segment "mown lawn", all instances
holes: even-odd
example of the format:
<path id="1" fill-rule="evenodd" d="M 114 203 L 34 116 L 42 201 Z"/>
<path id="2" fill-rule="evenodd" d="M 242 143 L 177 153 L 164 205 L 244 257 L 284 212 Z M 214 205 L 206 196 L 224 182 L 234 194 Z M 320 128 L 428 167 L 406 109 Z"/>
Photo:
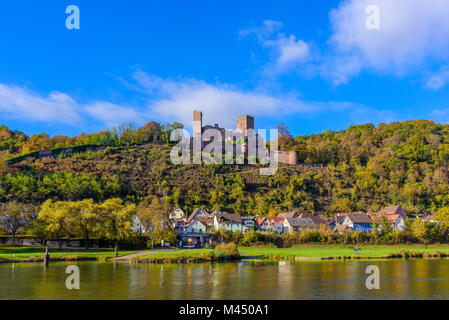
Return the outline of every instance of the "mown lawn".
<path id="1" fill-rule="evenodd" d="M 419 253 L 432 253 L 439 252 L 449 254 L 449 245 L 431 245 L 427 246 L 421 245 L 387 245 L 355 246 L 351 247 L 347 246 L 327 245 L 305 245 L 289 248 L 275 248 L 253 247 L 239 247 L 239 251 L 243 255 L 270 257 L 280 256 L 281 257 L 292 257 L 319 258 L 351 256 L 370 257 L 384 257 L 404 251 Z M 358 253 L 354 253 L 354 248 L 361 248 Z"/>
<path id="2" fill-rule="evenodd" d="M 13 260 L 17 261 L 26 260 L 32 258 L 38 259 L 43 257 L 45 253 L 45 248 L 36 246 L 0 246 L 0 260 Z M 89 250 L 81 249 L 63 249 L 60 251 L 54 248 L 49 249 L 50 258 L 66 258 L 68 257 L 105 259 L 114 257 L 114 253 L 113 249 L 93 249 Z M 118 256 L 121 256 L 136 253 L 141 251 L 120 251 Z"/>
<path id="3" fill-rule="evenodd" d="M 140 256 L 134 260 L 156 259 L 165 259 L 188 258 L 197 258 L 204 257 L 214 252 L 214 250 L 212 249 L 175 249 L 177 250 L 157 253 L 152 254 L 143 256 Z"/>

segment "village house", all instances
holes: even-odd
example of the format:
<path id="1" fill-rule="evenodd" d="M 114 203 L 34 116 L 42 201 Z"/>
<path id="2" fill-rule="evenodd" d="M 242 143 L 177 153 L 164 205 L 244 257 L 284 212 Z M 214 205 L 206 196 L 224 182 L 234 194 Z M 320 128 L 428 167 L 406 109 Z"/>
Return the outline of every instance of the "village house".
<path id="1" fill-rule="evenodd" d="M 241 232 L 243 231 L 242 220 L 240 214 L 220 213 L 222 214 L 215 215 L 214 218 L 214 227 L 216 231 L 220 231 L 224 226 L 224 231 L 235 232 L 239 231 Z"/>
<path id="2" fill-rule="evenodd" d="M 206 233 L 207 231 L 207 227 L 199 218 L 197 219 L 193 219 L 186 223 L 183 229 L 183 233 L 190 234 L 199 234 Z"/>
<path id="3" fill-rule="evenodd" d="M 425 223 L 436 223 L 438 222 L 434 220 L 434 214 L 429 214 L 431 215 L 428 215 L 424 218 L 421 220 Z"/>
<path id="4" fill-rule="evenodd" d="M 286 212 L 278 214 L 277 217 L 286 219 L 287 218 L 298 218 L 298 215 L 296 211 L 289 211 L 291 212 Z"/>
<path id="5" fill-rule="evenodd" d="M 178 234 L 184 232 L 184 230 L 186 223 L 184 220 L 178 220 L 174 222 L 173 221 L 174 232 Z"/>
<path id="6" fill-rule="evenodd" d="M 366 214 L 354 213 L 350 213 L 346 214 L 344 219 L 343 224 L 349 227 L 355 231 L 358 231 L 363 233 L 367 233 L 372 231 L 373 226 L 373 222 L 371 218 L 371 217 Z"/>
<path id="7" fill-rule="evenodd" d="M 170 214 L 169 217 L 170 220 L 174 221 L 181 220 L 185 218 L 185 214 L 183 210 L 179 208 L 174 208 Z"/>
<path id="8" fill-rule="evenodd" d="M 204 217 L 212 216 L 204 209 L 202 208 L 196 208 L 190 215 L 187 219 L 186 221 L 187 223 L 194 219 L 195 219 L 201 216 Z"/>
<path id="9" fill-rule="evenodd" d="M 345 214 L 337 214 L 337 215 L 327 220 L 327 224 L 333 229 L 338 226 L 342 225 L 345 218 Z"/>
<path id="10" fill-rule="evenodd" d="M 394 215 L 399 214 L 405 222 L 406 217 L 407 219 L 407 214 L 403 207 L 399 205 L 396 206 L 391 206 L 382 208 L 378 213 L 378 214 L 389 215 Z"/>
<path id="11" fill-rule="evenodd" d="M 261 233 L 270 233 L 274 232 L 278 234 L 279 235 L 283 233 L 283 228 L 284 220 L 286 219 L 277 217 L 276 218 L 264 217 L 258 217 L 256 221 L 256 231 L 260 232 Z"/>
<path id="12" fill-rule="evenodd" d="M 302 219 L 304 218 L 308 218 L 312 219 L 312 220 L 318 229 L 321 225 L 328 225 L 327 220 L 323 215 L 321 215 L 310 213 L 302 213 L 297 217 Z"/>
<path id="13" fill-rule="evenodd" d="M 257 229 L 256 228 L 256 218 L 251 216 L 246 216 L 248 217 L 242 217 L 242 230 L 244 234 L 248 233 L 249 231 Z"/>
<path id="14" fill-rule="evenodd" d="M 311 230 L 316 228 L 316 226 L 312 219 L 308 218 L 287 218 L 284 220 L 283 229 L 284 227 L 284 232 L 295 232 L 300 233 L 305 230 Z"/>
<path id="15" fill-rule="evenodd" d="M 335 234 L 342 234 L 349 233 L 353 231 L 353 229 L 347 225 L 344 225 L 342 224 L 335 227 L 334 227 L 332 232 Z"/>
<path id="16" fill-rule="evenodd" d="M 401 231 L 401 232 L 405 230 L 405 221 L 400 214 L 392 214 L 394 215 L 388 214 L 376 213 L 372 213 L 368 215 L 373 218 L 377 225 L 379 231 L 381 231 L 382 227 L 383 222 L 384 224 L 384 217 L 388 223 L 390 223 L 391 226 L 394 231 Z"/>
<path id="17" fill-rule="evenodd" d="M 206 216 L 201 216 L 197 218 L 206 228 L 206 232 L 213 232 L 214 230 L 214 218 L 213 216 L 209 216 L 205 217 Z"/>

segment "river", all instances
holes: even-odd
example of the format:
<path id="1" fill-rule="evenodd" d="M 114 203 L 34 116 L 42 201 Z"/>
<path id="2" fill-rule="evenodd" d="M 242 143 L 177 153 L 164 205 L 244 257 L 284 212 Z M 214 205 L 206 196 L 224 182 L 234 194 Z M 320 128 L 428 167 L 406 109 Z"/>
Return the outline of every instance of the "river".
<path id="1" fill-rule="evenodd" d="M 116 299 L 287 299 L 449 299 L 449 260 L 443 259 L 434 260 L 418 259 L 414 260 L 335 261 L 308 261 L 292 263 L 286 262 L 267 262 L 249 261 L 180 265 L 141 265 L 121 263 L 78 262 L 74 263 L 51 263 L 47 269 L 40 263 L 0 264 L 0 299 L 99 299 L 103 300 Z M 78 266 L 80 271 L 80 290 L 68 290 L 65 284 L 67 276 L 66 267 L 72 264 Z M 380 290 L 367 290 L 365 283 L 368 276 L 365 272 L 368 265 L 377 265 L 380 271 Z"/>

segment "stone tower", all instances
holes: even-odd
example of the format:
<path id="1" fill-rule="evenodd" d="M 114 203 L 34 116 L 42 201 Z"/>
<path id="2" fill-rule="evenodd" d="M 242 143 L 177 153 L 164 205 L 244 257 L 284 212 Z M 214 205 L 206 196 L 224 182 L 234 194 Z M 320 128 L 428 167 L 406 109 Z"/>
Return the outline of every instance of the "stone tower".
<path id="1" fill-rule="evenodd" d="M 201 139 L 202 135 L 202 112 L 198 111 L 193 111 L 193 138 L 196 138 Z"/>
<path id="2" fill-rule="evenodd" d="M 237 131 L 244 133 L 246 133 L 248 129 L 253 129 L 254 131 L 254 119 L 253 117 L 248 115 L 246 115 L 238 117 L 237 122 Z"/>

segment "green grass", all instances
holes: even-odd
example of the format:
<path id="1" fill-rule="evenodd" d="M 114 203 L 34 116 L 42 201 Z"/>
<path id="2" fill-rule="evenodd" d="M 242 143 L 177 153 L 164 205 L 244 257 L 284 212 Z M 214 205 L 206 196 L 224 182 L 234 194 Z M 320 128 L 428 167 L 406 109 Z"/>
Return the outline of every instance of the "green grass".
<path id="1" fill-rule="evenodd" d="M 345 257 L 386 257 L 392 254 L 398 254 L 404 251 L 426 254 L 431 254 L 438 252 L 449 254 L 449 245 L 431 245 L 427 246 L 421 245 L 373 245 L 367 246 L 363 245 L 357 246 L 319 245 L 303 245 L 290 248 L 275 248 L 253 247 L 239 247 L 239 250 L 242 255 L 261 256 L 269 258 L 276 257 L 295 257 L 314 258 Z M 354 253 L 353 247 L 362 249 L 358 253 Z"/>
<path id="2" fill-rule="evenodd" d="M 172 251 L 163 252 L 142 256 L 137 257 L 131 260 L 132 262 L 145 263 L 186 263 L 197 262 L 218 261 L 233 260 L 241 258 L 238 251 L 230 251 L 225 248 L 220 248 L 218 247 L 214 249 L 179 249 Z"/>
<path id="3" fill-rule="evenodd" d="M 212 249 L 179 249 L 181 250 L 170 251 L 152 254 L 138 257 L 137 260 L 154 259 L 163 259 L 168 258 L 166 259 L 187 258 L 199 258 L 204 257 L 214 252 L 214 250 Z"/>
<path id="4" fill-rule="evenodd" d="M 38 261 L 44 258 L 45 252 L 45 248 L 37 246 L 18 246 L 14 247 L 9 245 L 7 246 L 0 246 L 0 261 L 7 261 L 11 260 L 16 261 Z M 50 259 L 66 259 L 70 260 L 83 259 L 94 259 L 105 260 L 114 257 L 114 253 L 113 249 L 93 249 L 89 250 L 81 249 L 63 249 L 60 251 L 54 248 L 49 249 Z M 118 256 L 121 256 L 136 253 L 141 251 L 120 251 Z"/>

